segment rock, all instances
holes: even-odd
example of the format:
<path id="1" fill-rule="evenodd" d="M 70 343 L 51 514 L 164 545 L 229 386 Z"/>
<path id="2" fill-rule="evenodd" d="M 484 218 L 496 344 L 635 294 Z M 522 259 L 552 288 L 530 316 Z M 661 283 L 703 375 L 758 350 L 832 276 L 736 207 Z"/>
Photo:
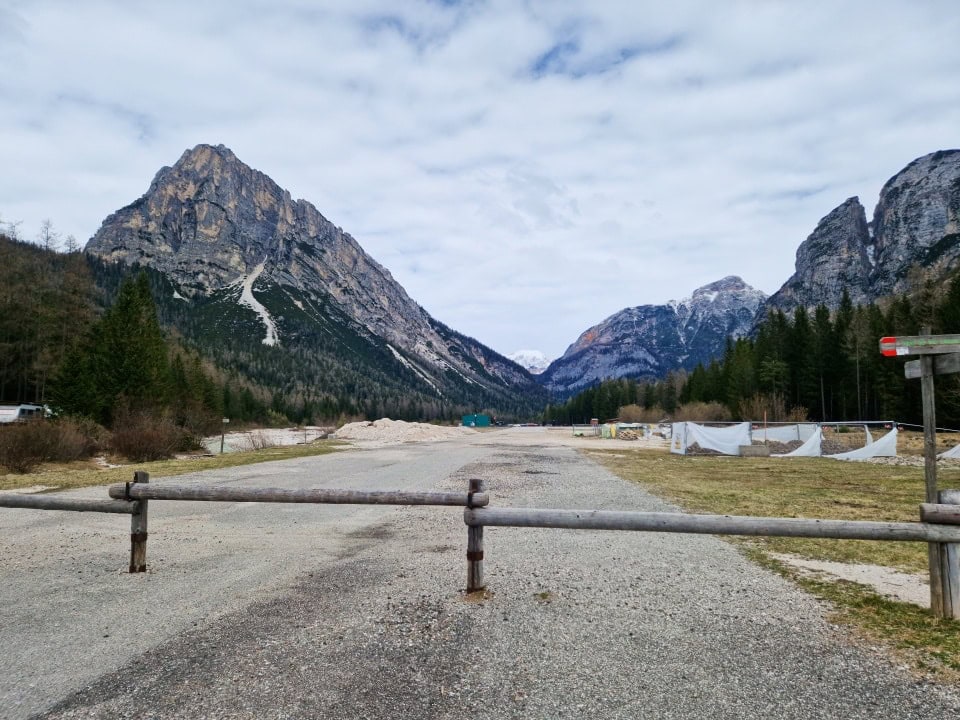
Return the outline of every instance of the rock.
<path id="1" fill-rule="evenodd" d="M 814 231 L 797 249 L 796 271 L 780 290 L 768 299 L 764 309 L 777 308 L 790 311 L 801 305 L 810 308 L 822 303 L 834 308 L 839 306 L 843 291 L 847 289 L 853 304 L 869 303 L 871 296 L 869 278 L 873 252 L 865 211 L 857 197 L 852 197 L 821 219 Z"/>
<path id="2" fill-rule="evenodd" d="M 911 270 L 918 267 L 928 279 L 940 279 L 957 267 L 960 249 L 960 150 L 943 150 L 916 159 L 889 180 L 882 188 L 871 224 L 867 224 L 864 209 L 857 198 L 851 198 L 827 215 L 797 250 L 796 272 L 768 301 L 758 317 L 764 317 L 768 308 L 779 308 L 789 312 L 801 304 L 810 309 L 822 303 L 835 310 L 846 287 L 854 304 L 865 304 L 893 294 L 911 291 Z"/>

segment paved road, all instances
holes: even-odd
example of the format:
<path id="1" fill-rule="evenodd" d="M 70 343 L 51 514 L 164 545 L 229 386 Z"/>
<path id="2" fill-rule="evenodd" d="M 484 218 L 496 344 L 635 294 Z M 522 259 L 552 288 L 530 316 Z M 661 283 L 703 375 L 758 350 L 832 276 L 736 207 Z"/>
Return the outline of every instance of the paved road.
<path id="1" fill-rule="evenodd" d="M 855 647 L 825 622 L 820 605 L 779 578 L 749 564 L 729 545 L 711 537 L 493 528 L 486 530 L 488 597 L 479 600 L 463 596 L 465 529 L 457 509 L 154 502 L 151 506 L 150 574 L 125 575 L 127 518 L 4 510 L 0 518 L 0 717 L 321 718 L 598 717 L 944 718 L 960 711 L 956 692 L 923 683 L 872 651 Z M 538 432 L 513 430 L 464 441 L 396 446 L 200 474 L 188 480 L 255 485 L 462 490 L 468 477 L 485 477 L 496 504 L 664 510 L 669 507 Z"/>

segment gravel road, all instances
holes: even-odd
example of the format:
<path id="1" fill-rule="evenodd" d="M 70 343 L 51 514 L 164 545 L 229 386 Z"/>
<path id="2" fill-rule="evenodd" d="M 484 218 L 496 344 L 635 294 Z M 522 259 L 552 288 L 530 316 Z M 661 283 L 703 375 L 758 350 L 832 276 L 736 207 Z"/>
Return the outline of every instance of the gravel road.
<path id="1" fill-rule="evenodd" d="M 456 508 L 327 507 L 154 502 L 151 507 L 148 559 L 153 571 L 141 576 L 125 575 L 127 518 L 0 509 L 0 718 L 456 718 L 587 717 L 610 718 L 944 718 L 960 712 L 960 693 L 918 680 L 870 648 L 855 647 L 825 621 L 821 605 L 777 576 L 749 564 L 731 545 L 707 536 L 496 528 L 485 530 L 487 597 L 464 596 L 466 529 Z M 173 480 L 279 486 L 461 490 L 470 476 L 486 479 L 493 505 L 668 510 L 670 506 L 614 476 L 540 430 L 510 429 L 455 441 L 384 447 L 206 473 Z M 78 495 L 103 496 L 103 488 L 80 491 Z"/>

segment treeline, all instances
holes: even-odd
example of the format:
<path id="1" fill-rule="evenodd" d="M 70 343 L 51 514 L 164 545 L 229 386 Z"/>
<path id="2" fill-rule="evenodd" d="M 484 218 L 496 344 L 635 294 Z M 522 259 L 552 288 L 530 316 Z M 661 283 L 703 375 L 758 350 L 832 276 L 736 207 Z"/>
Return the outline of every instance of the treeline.
<path id="1" fill-rule="evenodd" d="M 918 424 L 922 422 L 919 381 L 904 379 L 903 362 L 879 355 L 879 338 L 890 335 L 919 335 L 926 326 L 935 334 L 960 334 L 960 273 L 945 286 L 925 281 L 912 296 L 900 296 L 881 304 L 854 307 L 845 291 L 839 308 L 833 313 L 824 304 L 810 312 L 802 306 L 789 315 L 778 310 L 770 312 L 753 337 L 728 341 L 723 357 L 688 373 L 675 372 L 652 384 L 627 380 L 607 381 L 585 391 L 561 405 L 546 407 L 544 421 L 562 423 L 585 422 L 594 417 L 602 420 L 617 417 L 624 406 L 637 406 L 653 415 L 675 416 L 685 408 L 720 407 L 730 420 L 759 420 L 765 412 L 769 421 L 803 418 L 816 421 L 889 420 Z M 939 424 L 960 425 L 960 384 L 955 376 L 937 376 L 937 416 Z"/>
<path id="2" fill-rule="evenodd" d="M 52 248 L 55 235 L 49 225 L 45 223 L 41 239 L 46 238 L 47 247 L 15 240 L 0 234 L 0 374 L 0 401 L 7 403 L 42 403 L 47 399 L 50 381 L 68 350 L 94 317 L 94 287 L 86 262 L 79 252 L 57 253 Z"/>

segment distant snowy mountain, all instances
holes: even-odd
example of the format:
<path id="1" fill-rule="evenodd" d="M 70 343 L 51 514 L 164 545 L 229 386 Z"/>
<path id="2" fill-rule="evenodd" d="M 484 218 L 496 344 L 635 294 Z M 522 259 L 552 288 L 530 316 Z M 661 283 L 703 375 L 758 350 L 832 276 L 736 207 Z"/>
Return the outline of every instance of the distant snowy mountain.
<path id="1" fill-rule="evenodd" d="M 622 378 L 655 379 L 664 377 L 668 372 L 679 369 L 691 370 L 699 363 L 705 363 L 722 355 L 728 337 L 738 338 L 747 334 L 751 328 L 758 309 L 766 299 L 766 295 L 743 282 L 739 277 L 730 276 L 696 289 L 691 297 L 661 305 L 647 305 L 624 309 L 584 332 L 537 380 L 559 397 L 566 397 L 606 379 Z"/>
<path id="2" fill-rule="evenodd" d="M 511 360 L 535 375 L 542 373 L 549 366 L 550 361 L 543 352 L 536 350 L 519 350 L 506 356 Z"/>

